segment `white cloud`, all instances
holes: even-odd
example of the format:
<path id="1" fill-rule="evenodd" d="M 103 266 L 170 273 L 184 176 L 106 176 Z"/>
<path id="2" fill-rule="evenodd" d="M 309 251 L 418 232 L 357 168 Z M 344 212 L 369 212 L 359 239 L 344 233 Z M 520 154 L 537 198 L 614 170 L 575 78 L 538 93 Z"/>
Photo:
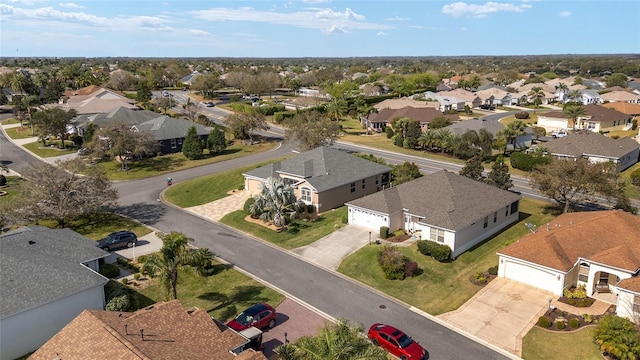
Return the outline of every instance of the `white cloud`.
<path id="1" fill-rule="evenodd" d="M 68 2 L 66 3 L 59 3 L 58 5 L 62 7 L 68 8 L 72 8 L 81 9 L 85 7 L 74 3 Z"/>
<path id="2" fill-rule="evenodd" d="M 214 8 L 203 10 L 188 12 L 197 19 L 215 22 L 233 21 L 242 22 L 246 22 L 267 23 L 305 28 L 316 29 L 326 34 L 339 33 L 344 33 L 354 29 L 361 30 L 387 30 L 392 28 L 391 26 L 367 22 L 364 16 L 355 12 L 348 7 L 343 11 L 336 11 L 332 9 L 319 8 L 307 9 L 303 11 L 285 12 L 278 12 L 274 10 L 263 11 L 248 7 L 242 7 L 240 8 Z"/>
<path id="3" fill-rule="evenodd" d="M 568 11 L 563 11 L 559 13 L 559 16 L 562 17 L 570 17 L 572 14 L 572 12 Z"/>
<path id="4" fill-rule="evenodd" d="M 307 3 L 317 4 L 322 3 L 327 3 L 331 1 L 329 0 L 302 0 L 302 2 Z"/>
<path id="5" fill-rule="evenodd" d="M 212 36 L 213 35 L 209 32 L 197 29 L 189 29 L 188 32 L 189 33 L 192 35 L 206 37 Z"/>
<path id="6" fill-rule="evenodd" d="M 485 17 L 491 14 L 501 12 L 521 12 L 532 7 L 532 6 L 526 3 L 518 4 L 491 2 L 487 2 L 484 4 L 470 4 L 463 2 L 456 2 L 442 7 L 442 13 L 457 17 L 465 15 L 475 17 Z"/>
<path id="7" fill-rule="evenodd" d="M 386 35 L 386 33 L 382 31 L 380 31 L 375 35 L 382 36 Z"/>
<path id="8" fill-rule="evenodd" d="M 410 25 L 407 27 L 412 28 L 421 29 L 425 27 L 421 25 Z"/>
<path id="9" fill-rule="evenodd" d="M 33 5 L 38 2 L 45 2 L 50 0 L 8 0 L 8 2 L 18 4 L 29 5 Z"/>
<path id="10" fill-rule="evenodd" d="M 461 27 L 460 30 L 461 31 L 465 31 L 468 30 L 464 27 Z"/>
<path id="11" fill-rule="evenodd" d="M 387 18 L 383 19 L 386 21 L 398 21 L 400 22 L 410 20 L 409 18 L 403 18 L 396 16 L 395 17 Z"/>

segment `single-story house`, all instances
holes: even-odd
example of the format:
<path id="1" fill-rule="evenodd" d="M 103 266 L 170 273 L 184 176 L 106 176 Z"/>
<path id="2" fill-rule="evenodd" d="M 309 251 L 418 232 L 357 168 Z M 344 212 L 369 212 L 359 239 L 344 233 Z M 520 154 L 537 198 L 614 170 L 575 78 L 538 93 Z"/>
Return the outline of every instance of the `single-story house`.
<path id="1" fill-rule="evenodd" d="M 431 121 L 432 121 L 437 117 L 446 117 L 452 122 L 456 122 L 460 120 L 459 115 L 455 114 L 446 114 L 446 115 L 436 108 L 428 107 L 422 107 L 418 108 L 410 107 L 405 107 L 400 109 L 383 109 L 376 113 L 371 113 L 366 117 L 361 117 L 361 123 L 366 126 L 371 130 L 378 131 L 384 131 L 384 129 L 392 124 L 393 120 L 405 117 L 413 120 L 419 123 L 422 130 L 427 130 Z"/>
<path id="2" fill-rule="evenodd" d="M 73 108 L 79 114 L 87 114 L 108 113 L 120 107 L 124 107 L 132 109 L 138 109 L 134 100 L 128 98 L 119 92 L 93 85 L 81 89 L 66 91 L 64 97 L 60 100 L 58 104 L 48 104 L 47 107 L 58 107 L 67 111 Z"/>
<path id="3" fill-rule="evenodd" d="M 408 182 L 388 188 L 374 194 L 347 202 L 349 223 L 367 228 L 377 233 L 383 225 L 388 227 L 391 232 L 401 229 L 411 233 L 420 233 L 420 239 L 433 241 L 450 247 L 454 258 L 482 242 L 514 222 L 518 220 L 520 195 L 491 186 L 445 170 L 442 170 Z"/>
<path id="4" fill-rule="evenodd" d="M 311 97 L 322 98 L 329 98 L 329 95 L 327 94 L 322 93 L 319 89 L 314 89 L 302 87 L 296 90 L 296 94 L 299 96 Z"/>
<path id="5" fill-rule="evenodd" d="M 640 104 L 640 95 L 636 94 L 632 92 L 617 90 L 619 91 L 612 91 L 601 95 L 602 100 L 610 102 L 618 102 Z"/>
<path id="6" fill-rule="evenodd" d="M 395 110 L 405 108 L 407 107 L 420 108 L 434 107 L 429 102 L 416 100 L 412 98 L 405 97 L 403 98 L 386 99 L 381 102 L 374 105 L 373 107 L 378 111 L 386 109 L 390 109 Z"/>
<path id="7" fill-rule="evenodd" d="M 454 97 L 446 97 L 434 92 L 428 91 L 422 94 L 427 101 L 430 99 L 438 102 L 438 107 L 441 112 L 454 111 L 463 111 L 465 106 L 465 101 Z"/>
<path id="8" fill-rule="evenodd" d="M 0 302 L 0 360 L 13 360 L 37 349 L 85 309 L 104 309 L 105 304 L 104 286 L 109 280 L 98 273 L 100 261 L 110 254 L 96 247 L 95 242 L 69 229 L 51 229 L 40 226 L 31 226 L 17 229 L 0 236 L 1 251 L 0 256 L 0 288 L 2 292 Z"/>
<path id="9" fill-rule="evenodd" d="M 590 104 L 584 106 L 585 115 L 577 118 L 574 125 L 573 119 L 561 111 L 552 111 L 539 115 L 537 126 L 544 127 L 547 132 L 563 129 L 577 129 L 575 130 L 586 129 L 595 132 L 606 131 L 623 130 L 628 129 L 631 125 L 632 117 L 619 111 L 599 105 Z"/>
<path id="10" fill-rule="evenodd" d="M 632 117 L 636 117 L 640 116 L 640 103 L 615 102 L 606 103 L 601 106 L 618 111 Z"/>
<path id="11" fill-rule="evenodd" d="M 169 302 L 157 303 L 132 313 L 100 310 L 84 310 L 28 358 L 35 360 L 68 359 L 80 359 L 89 358 L 97 360 L 124 359 L 203 359 L 238 360 L 267 360 L 264 354 L 249 348 L 249 339 L 211 318 L 204 309 L 193 308 L 185 310 L 177 299 Z"/>
<path id="12" fill-rule="evenodd" d="M 482 90 L 480 90 L 475 93 L 481 100 L 482 104 L 489 105 L 497 105 L 495 106 L 510 105 L 512 102 L 512 97 L 510 93 L 502 89 L 496 87 L 493 87 Z"/>
<path id="13" fill-rule="evenodd" d="M 488 120 L 484 118 L 480 119 L 472 119 L 458 122 L 448 126 L 444 129 L 447 129 L 455 134 L 462 135 L 466 132 L 472 130 L 477 131 L 484 129 L 490 133 L 496 138 L 497 138 L 499 132 L 505 128 L 498 120 Z M 513 150 L 514 148 L 527 148 L 531 146 L 534 135 L 533 131 L 530 127 L 526 127 L 524 131 L 525 133 L 516 137 L 515 140 L 509 140 L 507 146 L 507 150 Z"/>
<path id="14" fill-rule="evenodd" d="M 638 241 L 640 232 L 640 217 L 618 210 L 577 212 L 563 214 L 546 224 L 531 227 L 531 232 L 497 252 L 499 259 L 498 276 L 521 282 L 553 293 L 558 296 L 562 296 L 565 289 L 584 284 L 588 296 L 596 296 L 603 293 L 612 293 L 618 296 L 613 302 L 617 307 L 617 314 L 621 316 L 632 316 L 636 319 L 640 312 L 640 242 Z M 598 297 L 605 302 L 608 297 Z"/>
<path id="15" fill-rule="evenodd" d="M 296 197 L 307 204 L 312 205 L 320 212 L 343 206 L 347 202 L 371 194 L 389 186 L 391 168 L 330 147 L 318 147 L 318 148 L 302 153 L 293 158 L 277 162 L 254 169 L 243 174 L 245 181 L 244 189 L 252 195 L 260 194 L 261 186 L 269 177 L 281 177 L 294 188 Z"/>
<path id="16" fill-rule="evenodd" d="M 78 134 L 82 136 L 88 124 L 92 123 L 99 128 L 110 125 L 121 124 L 133 126 L 158 117 L 160 115 L 154 111 L 132 109 L 125 107 L 119 107 L 108 113 L 88 114 L 78 115 L 74 120 L 74 123 Z"/>
<path id="17" fill-rule="evenodd" d="M 550 140 L 543 145 L 554 158 L 571 159 L 584 158 L 593 163 L 606 162 L 613 162 L 617 167 L 617 171 L 623 171 L 639 161 L 640 153 L 640 148 L 635 140 L 627 137 L 616 139 L 611 138 L 599 133 L 585 130 L 581 130 L 567 136 Z"/>
<path id="18" fill-rule="evenodd" d="M 172 118 L 168 116 L 160 116 L 133 126 L 131 130 L 140 132 L 149 131 L 153 138 L 160 143 L 160 152 L 163 154 L 176 153 L 182 151 L 183 142 L 189 129 L 195 126 L 198 136 L 204 141 L 206 141 L 210 132 L 211 128 L 183 119 Z"/>
<path id="19" fill-rule="evenodd" d="M 450 91 L 444 91 L 438 92 L 439 95 L 445 97 L 453 97 L 460 100 L 464 101 L 466 106 L 467 104 L 471 109 L 479 107 L 482 103 L 482 99 L 474 93 L 470 91 L 461 88 L 457 88 Z"/>
<path id="20" fill-rule="evenodd" d="M 202 74 L 197 71 L 194 71 L 190 74 L 189 74 L 181 79 L 180 82 L 181 83 L 184 85 L 188 86 L 192 86 L 194 82 L 198 77 L 202 75 Z"/>

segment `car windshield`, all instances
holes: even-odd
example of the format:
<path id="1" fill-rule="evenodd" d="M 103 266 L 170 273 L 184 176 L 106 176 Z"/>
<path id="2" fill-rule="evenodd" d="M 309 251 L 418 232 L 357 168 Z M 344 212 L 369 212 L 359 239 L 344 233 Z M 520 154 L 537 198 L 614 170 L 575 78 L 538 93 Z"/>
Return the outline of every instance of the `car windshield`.
<path id="1" fill-rule="evenodd" d="M 406 348 L 412 344 L 413 342 L 413 341 L 408 335 L 404 334 L 402 336 L 397 339 L 400 347 L 402 348 Z"/>
<path id="2" fill-rule="evenodd" d="M 253 316 L 247 314 L 243 312 L 237 316 L 235 320 L 240 324 L 243 325 L 249 325 L 253 319 Z"/>

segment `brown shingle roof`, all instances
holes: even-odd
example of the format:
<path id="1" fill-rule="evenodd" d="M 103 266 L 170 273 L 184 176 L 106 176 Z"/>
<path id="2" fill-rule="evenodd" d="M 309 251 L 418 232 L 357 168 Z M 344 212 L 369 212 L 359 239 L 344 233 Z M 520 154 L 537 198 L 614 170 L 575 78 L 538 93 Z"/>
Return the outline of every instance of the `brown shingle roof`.
<path id="1" fill-rule="evenodd" d="M 437 117 L 441 116 L 445 116 L 452 121 L 459 121 L 459 115 L 445 115 L 439 110 L 434 108 L 424 107 L 417 108 L 413 107 L 404 107 L 400 109 L 384 109 L 375 114 L 370 117 L 369 121 L 380 122 L 385 121 L 390 122 L 395 119 L 405 117 L 409 118 L 422 124 L 428 123 Z"/>
<path id="2" fill-rule="evenodd" d="M 30 359 L 50 360 L 56 357 L 62 359 L 160 359 L 237 359 L 229 350 L 245 343 L 246 339 L 224 325 L 218 326 L 204 310 L 186 311 L 178 300 L 161 303 L 131 313 L 97 310 L 85 310 L 33 354 Z M 243 359 L 266 359 L 262 353 L 255 353 L 256 357 L 244 355 Z"/>
<path id="3" fill-rule="evenodd" d="M 347 203 L 351 205 L 385 214 L 393 214 L 404 209 L 409 213 L 423 218 L 420 222 L 455 231 L 461 230 L 474 222 L 479 221 L 488 214 L 501 209 L 520 199 L 519 195 L 473 180 L 445 170 L 441 171 L 395 186 Z"/>
<path id="4" fill-rule="evenodd" d="M 625 279 L 620 282 L 616 287 L 621 288 L 629 290 L 634 292 L 640 294 L 640 276 L 632 276 L 631 278 Z"/>
<path id="5" fill-rule="evenodd" d="M 615 102 L 611 103 L 603 104 L 602 106 L 607 108 L 616 110 L 622 113 L 629 115 L 640 115 L 640 104 L 629 103 L 623 102 Z"/>
<path id="6" fill-rule="evenodd" d="M 548 231 L 546 225 L 540 226 L 537 232 L 527 234 L 516 242 L 502 249 L 498 253 L 566 272 L 573 268 L 578 259 L 582 258 L 635 273 L 640 267 L 640 217 L 618 210 L 605 211 L 579 212 L 562 214 L 548 224 Z"/>
<path id="7" fill-rule="evenodd" d="M 625 120 L 629 116 L 616 110 L 607 108 L 600 105 L 589 104 L 584 106 L 585 112 L 590 116 L 592 121 L 606 122 L 610 121 L 619 120 Z"/>
<path id="8" fill-rule="evenodd" d="M 638 143 L 634 140 L 627 137 L 618 139 L 614 139 L 601 134 L 586 130 L 582 130 L 561 138 L 554 139 L 548 142 L 544 145 L 550 153 L 555 154 L 570 155 L 576 157 L 581 157 L 587 155 L 594 155 L 615 158 L 620 158 L 632 152 L 638 148 Z"/>

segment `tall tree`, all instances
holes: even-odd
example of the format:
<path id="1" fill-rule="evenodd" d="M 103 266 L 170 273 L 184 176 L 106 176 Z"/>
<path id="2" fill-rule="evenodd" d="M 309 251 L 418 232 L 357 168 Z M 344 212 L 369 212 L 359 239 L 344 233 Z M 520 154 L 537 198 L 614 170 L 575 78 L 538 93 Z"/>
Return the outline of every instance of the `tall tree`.
<path id="1" fill-rule="evenodd" d="M 421 134 L 420 124 L 412 119 L 407 117 L 397 118 L 392 120 L 392 126 L 395 136 L 394 143 L 405 148 L 412 149 L 418 147 L 418 140 Z"/>
<path id="2" fill-rule="evenodd" d="M 137 88 L 136 99 L 138 102 L 145 103 L 149 102 L 152 98 L 152 94 L 151 89 L 147 82 L 145 81 L 139 81 L 137 85 Z"/>
<path id="3" fill-rule="evenodd" d="M 136 157 L 141 158 L 145 156 L 154 155 L 159 148 L 159 143 L 152 136 L 149 132 L 139 132 L 131 130 L 127 125 L 117 123 L 100 129 L 94 133 L 92 140 L 85 146 L 93 152 L 98 157 L 108 157 L 113 160 L 121 160 L 121 169 L 128 173 L 129 167 L 129 159 Z"/>
<path id="4" fill-rule="evenodd" d="M 41 137 L 44 143 L 45 136 L 49 135 L 60 138 L 60 148 L 65 148 L 65 142 L 68 136 L 68 127 L 73 124 L 73 120 L 77 114 L 75 110 L 71 109 L 67 111 L 56 107 L 57 108 L 46 109 L 35 113 L 32 117 L 33 123 L 39 127 Z"/>
<path id="5" fill-rule="evenodd" d="M 158 277 L 162 286 L 166 289 L 168 299 L 178 299 L 177 286 L 179 282 L 179 273 L 182 271 L 189 271 L 198 273 L 203 275 L 207 267 L 211 264 L 214 255 L 209 250 L 204 248 L 196 249 L 189 247 L 188 243 L 192 240 L 182 233 L 176 232 L 168 233 L 157 233 L 163 243 L 163 245 L 159 252 L 147 256 L 142 265 L 141 271 L 147 273 L 152 277 Z"/>
<path id="6" fill-rule="evenodd" d="M 347 102 L 343 99 L 339 97 L 332 97 L 325 105 L 326 112 L 333 121 L 339 121 L 343 115 L 347 112 L 348 106 Z"/>
<path id="7" fill-rule="evenodd" d="M 212 154 L 218 154 L 225 150 L 227 146 L 227 141 L 225 136 L 225 132 L 224 128 L 216 124 L 214 124 L 211 130 L 207 139 L 207 147 Z"/>
<path id="8" fill-rule="evenodd" d="M 568 126 L 574 129 L 578 126 L 578 119 L 586 115 L 586 111 L 581 104 L 571 104 L 564 107 L 563 113 L 570 118 Z"/>
<path id="9" fill-rule="evenodd" d="M 538 166 L 530 175 L 530 185 L 562 206 L 565 213 L 571 211 L 574 205 L 587 201 L 596 195 L 611 197 L 616 196 L 612 192 L 618 190 L 619 176 L 613 163 L 590 163 L 585 159 L 555 159 L 551 163 Z"/>
<path id="10" fill-rule="evenodd" d="M 198 134 L 195 126 L 191 126 L 188 130 L 183 143 L 182 150 L 183 155 L 188 159 L 193 160 L 200 159 L 203 154 L 204 145 L 202 140 Z"/>
<path id="11" fill-rule="evenodd" d="M 484 169 L 482 165 L 481 158 L 478 156 L 473 156 L 465 162 L 465 166 L 460 170 L 459 174 L 461 175 L 477 181 L 483 181 L 484 179 L 483 173 Z"/>
<path id="12" fill-rule="evenodd" d="M 280 360 L 318 360 L 322 359 L 341 360 L 386 360 L 388 356 L 387 352 L 383 349 L 374 345 L 369 341 L 362 334 L 364 330 L 361 325 L 350 325 L 347 320 L 339 319 L 336 324 L 328 323 L 318 331 L 320 332 L 315 336 L 308 336 L 302 337 L 293 342 L 282 345 L 275 350 Z"/>
<path id="13" fill-rule="evenodd" d="M 517 138 L 525 134 L 526 124 L 519 120 L 515 120 L 515 121 L 508 123 L 503 129 L 499 131 L 498 136 L 502 137 L 507 141 L 507 145 L 513 145 L 513 150 L 517 150 Z"/>
<path id="14" fill-rule="evenodd" d="M 502 156 L 498 156 L 492 167 L 491 171 L 489 172 L 485 181 L 488 184 L 499 188 L 505 190 L 509 190 L 513 185 L 510 175 L 508 165 L 505 164 Z"/>
<path id="15" fill-rule="evenodd" d="M 51 219 L 56 220 L 60 228 L 64 227 L 67 220 L 73 219 L 81 215 L 102 212 L 114 205 L 117 199 L 117 193 L 101 168 L 94 166 L 85 168 L 80 161 L 72 161 L 64 163 L 60 163 L 56 166 L 43 162 L 35 162 L 22 173 L 27 183 L 21 189 L 21 196 L 25 199 L 26 203 L 21 209 L 20 215 L 26 217 L 26 220 Z M 82 168 L 83 175 L 78 174 Z"/>
<path id="16" fill-rule="evenodd" d="M 622 73 L 613 73 L 605 78 L 605 80 L 607 87 L 612 87 L 616 86 L 620 87 L 625 88 L 628 86 L 628 77 L 626 74 Z"/>
<path id="17" fill-rule="evenodd" d="M 297 143 L 302 151 L 310 150 L 318 147 L 332 144 L 339 134 L 338 124 L 330 120 L 328 116 L 317 111 L 303 111 L 298 113 L 286 121 L 285 126 L 285 141 L 290 142 Z"/>
<path id="18" fill-rule="evenodd" d="M 227 116 L 224 121 L 226 126 L 231 130 L 236 139 L 247 139 L 254 140 L 252 138 L 254 131 L 259 130 L 268 131 L 270 128 L 265 119 L 265 116 L 253 110 L 252 111 L 241 113 L 237 113 Z"/>
<path id="19" fill-rule="evenodd" d="M 402 164 L 393 166 L 391 174 L 392 182 L 394 186 L 416 179 L 423 176 L 418 166 L 414 163 L 406 161 Z"/>
<path id="20" fill-rule="evenodd" d="M 536 108 L 542 103 L 542 99 L 544 99 L 545 95 L 542 88 L 540 87 L 533 87 L 529 93 L 528 92 L 528 97 L 532 103 L 533 102 L 536 106 Z"/>
<path id="21" fill-rule="evenodd" d="M 306 208 L 306 204 L 300 200 L 296 199 L 295 190 L 281 178 L 277 177 L 269 177 L 261 185 L 261 192 L 254 196 L 255 201 L 251 205 L 249 212 L 255 218 L 259 218 L 266 222 L 271 220 L 275 226 L 281 227 L 286 225 L 298 217 Z"/>
<path id="22" fill-rule="evenodd" d="M 479 156 L 481 159 L 485 159 L 491 155 L 493 142 L 493 135 L 485 129 L 480 129 L 479 131 L 469 130 L 462 135 L 459 142 L 456 145 L 453 151 L 455 155 L 463 159 L 468 159 L 475 156 Z"/>

